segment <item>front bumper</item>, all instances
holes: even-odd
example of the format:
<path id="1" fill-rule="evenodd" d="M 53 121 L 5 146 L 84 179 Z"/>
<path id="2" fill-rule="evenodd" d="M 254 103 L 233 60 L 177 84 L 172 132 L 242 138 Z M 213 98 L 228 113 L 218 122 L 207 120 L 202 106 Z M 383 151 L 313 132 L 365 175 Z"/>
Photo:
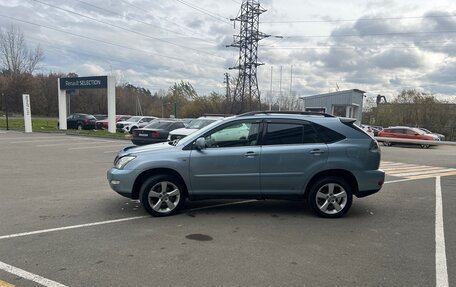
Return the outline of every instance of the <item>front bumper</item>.
<path id="1" fill-rule="evenodd" d="M 110 186 L 113 190 L 125 197 L 132 198 L 133 194 L 133 187 L 136 179 L 140 172 L 134 170 L 118 169 L 114 167 L 107 171 L 107 179 Z"/>

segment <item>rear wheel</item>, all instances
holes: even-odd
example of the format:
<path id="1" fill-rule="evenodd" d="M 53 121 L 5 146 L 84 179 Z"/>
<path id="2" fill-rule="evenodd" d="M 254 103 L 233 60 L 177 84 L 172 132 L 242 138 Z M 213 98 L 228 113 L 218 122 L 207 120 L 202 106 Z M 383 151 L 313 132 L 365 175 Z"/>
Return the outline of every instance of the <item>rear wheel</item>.
<path id="1" fill-rule="evenodd" d="M 331 218 L 335 218 L 343 216 L 350 209 L 352 202 L 352 188 L 344 179 L 336 176 L 332 176 L 318 179 L 310 188 L 307 198 L 307 202 L 314 213 L 320 217 Z"/>
<path id="2" fill-rule="evenodd" d="M 173 176 L 169 175 L 158 175 L 150 178 L 143 183 L 140 193 L 140 198 L 143 206 L 146 211 L 153 216 L 159 217 L 174 214 L 182 207 L 185 195 L 183 186 L 180 180 Z"/>
<path id="3" fill-rule="evenodd" d="M 427 149 L 431 146 L 428 144 L 422 144 L 420 145 L 422 149 Z"/>

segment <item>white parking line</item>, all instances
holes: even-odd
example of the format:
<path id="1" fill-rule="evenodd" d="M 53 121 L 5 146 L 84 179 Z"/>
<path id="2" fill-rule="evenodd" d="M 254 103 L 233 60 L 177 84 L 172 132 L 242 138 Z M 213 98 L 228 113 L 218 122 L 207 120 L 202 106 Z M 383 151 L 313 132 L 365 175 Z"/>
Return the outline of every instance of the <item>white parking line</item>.
<path id="1" fill-rule="evenodd" d="M 26 236 L 31 235 L 46 233 L 65 230 L 74 229 L 85 227 L 101 225 L 114 223 L 133 220 L 149 217 L 150 216 L 138 216 L 136 217 L 132 217 L 113 220 L 104 221 L 92 223 L 76 225 L 50 229 L 40 230 L 30 232 L 26 232 L 8 235 L 2 236 L 0 236 L 0 240 Z"/>
<path id="2" fill-rule="evenodd" d="M 407 181 L 418 180 L 416 179 L 410 179 L 406 178 L 408 179 L 404 179 L 389 181 L 383 183 L 386 184 L 401 182 Z"/>
<path id="3" fill-rule="evenodd" d="M 13 140 L 30 139 L 50 139 L 54 138 L 56 139 L 60 139 L 65 137 L 65 135 L 59 136 L 52 136 L 40 137 L 36 137 L 28 135 L 24 135 L 23 137 L 13 137 L 15 138 L 10 137 L 0 138 L 0 140 Z"/>
<path id="4" fill-rule="evenodd" d="M 68 141 L 72 141 L 75 139 L 67 138 L 59 138 L 57 139 L 50 138 L 46 139 L 32 139 L 28 140 L 14 141 L 8 143 L 13 144 L 31 143 L 50 142 L 57 142 Z"/>
<path id="5" fill-rule="evenodd" d="M 185 212 L 189 212 L 208 209 L 219 207 L 234 205 L 248 203 L 252 202 L 256 202 L 258 200 L 247 200 L 245 201 L 234 202 L 228 203 L 220 204 L 208 206 L 197 208 L 186 210 L 183 211 Z"/>
<path id="6" fill-rule="evenodd" d="M 436 212 L 435 231 L 436 253 L 436 286 L 441 287 L 449 287 L 448 277 L 445 244 L 444 230 L 443 213 L 442 198 L 441 185 L 441 180 L 440 176 L 436 176 Z"/>
<path id="7" fill-rule="evenodd" d="M 116 145 L 108 145 L 98 146 L 84 147 L 68 148 L 68 150 L 78 150 L 91 149 L 102 148 L 106 148 L 123 146 L 126 144 L 124 143 L 120 143 Z"/>
<path id="8" fill-rule="evenodd" d="M 405 177 L 417 175 L 433 174 L 438 173 L 443 173 L 452 171 L 456 171 L 456 169 L 450 168 L 446 169 L 442 169 L 423 171 L 413 172 L 401 173 L 397 173 L 392 176 L 399 177 Z"/>
<path id="9" fill-rule="evenodd" d="M 92 144 L 107 143 L 118 142 L 116 141 L 95 141 L 91 142 L 85 142 L 75 143 L 71 143 L 71 145 L 88 145 Z M 36 145 L 36 147 L 53 147 L 57 146 L 68 145 L 67 143 L 62 143 L 58 144 L 52 144 Z"/>
<path id="10" fill-rule="evenodd" d="M 34 282 L 44 286 L 51 287 L 67 287 L 67 286 L 51 280 L 29 272 L 24 270 L 5 263 L 4 262 L 0 262 L 0 270 L 2 270 L 15 275 Z"/>

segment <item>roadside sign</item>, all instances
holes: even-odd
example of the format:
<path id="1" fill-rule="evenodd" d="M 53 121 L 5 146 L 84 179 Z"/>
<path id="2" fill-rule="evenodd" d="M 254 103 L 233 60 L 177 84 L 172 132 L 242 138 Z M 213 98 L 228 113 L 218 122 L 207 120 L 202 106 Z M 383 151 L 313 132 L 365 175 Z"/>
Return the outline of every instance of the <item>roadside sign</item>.
<path id="1" fill-rule="evenodd" d="M 60 89 L 63 90 L 87 89 L 100 88 L 107 88 L 107 76 L 95 76 L 91 77 L 87 77 L 67 78 L 60 78 Z"/>

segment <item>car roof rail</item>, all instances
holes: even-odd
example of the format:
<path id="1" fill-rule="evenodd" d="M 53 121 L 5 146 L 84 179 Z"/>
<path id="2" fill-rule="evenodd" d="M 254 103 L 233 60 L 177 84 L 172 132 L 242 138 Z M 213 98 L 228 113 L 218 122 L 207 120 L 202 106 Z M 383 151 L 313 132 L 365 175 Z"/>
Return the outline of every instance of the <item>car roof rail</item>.
<path id="1" fill-rule="evenodd" d="M 229 114 L 217 114 L 205 113 L 204 115 L 203 113 L 201 117 L 228 117 L 233 115 Z"/>
<path id="2" fill-rule="evenodd" d="M 313 115 L 327 117 L 335 117 L 335 116 L 330 114 L 324 113 L 315 112 L 299 111 L 250 111 L 252 112 L 248 112 L 238 115 L 238 117 L 249 116 L 251 116 L 259 114 L 284 114 L 303 115 Z"/>

